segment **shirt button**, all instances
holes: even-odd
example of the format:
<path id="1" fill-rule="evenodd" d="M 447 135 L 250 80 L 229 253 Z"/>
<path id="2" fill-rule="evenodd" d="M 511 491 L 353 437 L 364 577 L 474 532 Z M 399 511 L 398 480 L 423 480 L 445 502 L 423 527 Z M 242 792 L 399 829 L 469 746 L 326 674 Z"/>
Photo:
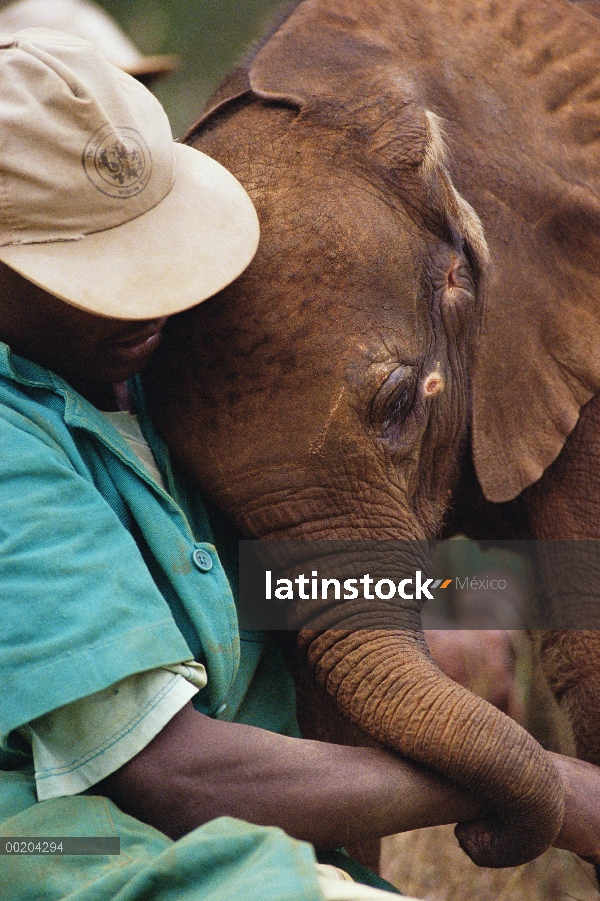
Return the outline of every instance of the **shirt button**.
<path id="1" fill-rule="evenodd" d="M 209 554 L 205 551 L 197 548 L 192 555 L 192 559 L 196 567 L 202 572 L 209 572 L 213 566 L 212 560 Z"/>

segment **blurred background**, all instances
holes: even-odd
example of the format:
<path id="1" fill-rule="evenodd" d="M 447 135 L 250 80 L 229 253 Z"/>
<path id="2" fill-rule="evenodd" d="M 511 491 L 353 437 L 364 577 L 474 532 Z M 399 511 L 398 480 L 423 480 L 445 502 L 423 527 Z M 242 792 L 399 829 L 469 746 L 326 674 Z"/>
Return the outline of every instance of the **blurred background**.
<path id="1" fill-rule="evenodd" d="M 170 118 L 174 134 L 177 138 L 195 121 L 204 103 L 225 74 L 265 31 L 277 10 L 286 5 L 286 0 L 102 0 L 101 4 L 117 21 L 141 51 L 146 54 L 173 53 L 180 55 L 183 65 L 174 75 L 156 83 L 153 90 L 164 106 Z"/>

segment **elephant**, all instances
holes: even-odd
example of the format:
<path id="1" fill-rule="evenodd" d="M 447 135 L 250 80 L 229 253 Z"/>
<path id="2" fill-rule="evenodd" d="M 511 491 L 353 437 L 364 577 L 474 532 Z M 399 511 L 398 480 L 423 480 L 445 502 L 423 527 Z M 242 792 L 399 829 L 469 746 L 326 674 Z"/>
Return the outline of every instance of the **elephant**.
<path id="1" fill-rule="evenodd" d="M 558 469 L 577 473 L 598 414 L 600 297 L 598 164 L 600 33 L 596 4 L 553 0 L 303 0 L 292 5 L 249 57 L 225 81 L 185 140 L 230 168 L 250 193 L 260 216 L 262 238 L 256 258 L 243 275 L 215 298 L 171 320 L 144 379 L 153 417 L 183 470 L 239 535 L 254 539 L 427 540 L 458 531 L 478 537 L 554 537 L 555 512 L 565 496 Z M 488 817 L 456 827 L 461 846 L 481 866 L 511 866 L 533 858 L 550 844 L 560 828 L 564 800 L 558 775 L 542 748 L 510 718 L 450 680 L 434 665 L 423 638 L 418 605 L 386 605 L 384 627 L 362 597 L 326 611 L 295 605 L 288 618 L 307 666 L 339 711 L 372 739 L 447 776 L 490 802 Z M 572 632 L 547 641 L 548 658 L 580 653 L 581 634 Z M 587 653 L 600 657 L 597 642 L 587 633 Z"/>

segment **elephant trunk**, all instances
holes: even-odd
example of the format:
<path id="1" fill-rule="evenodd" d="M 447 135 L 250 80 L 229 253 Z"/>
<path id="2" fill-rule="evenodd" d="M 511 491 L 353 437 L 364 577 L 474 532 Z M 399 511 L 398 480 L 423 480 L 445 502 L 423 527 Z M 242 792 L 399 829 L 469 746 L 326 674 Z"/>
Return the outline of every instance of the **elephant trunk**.
<path id="1" fill-rule="evenodd" d="M 318 680 L 334 698 L 340 710 L 364 731 L 384 745 L 443 774 L 491 803 L 488 817 L 455 827 L 460 845 L 476 864 L 488 867 L 516 866 L 535 858 L 550 845 L 560 830 L 565 806 L 560 776 L 539 744 L 509 717 L 446 677 L 430 659 L 421 632 L 374 630 L 316 632 L 303 630 L 298 639 Z"/>

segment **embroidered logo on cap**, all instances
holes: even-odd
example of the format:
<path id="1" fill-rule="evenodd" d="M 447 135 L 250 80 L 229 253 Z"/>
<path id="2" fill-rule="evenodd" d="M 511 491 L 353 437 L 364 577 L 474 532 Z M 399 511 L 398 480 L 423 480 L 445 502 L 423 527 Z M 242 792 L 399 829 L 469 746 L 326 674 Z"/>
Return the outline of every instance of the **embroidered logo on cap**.
<path id="1" fill-rule="evenodd" d="M 116 132 L 109 124 L 98 130 L 86 146 L 83 156 L 83 163 L 86 174 L 97 189 L 107 195 L 120 198 L 132 197 L 140 193 L 147 185 L 152 173 L 152 159 L 149 151 L 140 134 L 132 128 L 122 127 Z"/>

